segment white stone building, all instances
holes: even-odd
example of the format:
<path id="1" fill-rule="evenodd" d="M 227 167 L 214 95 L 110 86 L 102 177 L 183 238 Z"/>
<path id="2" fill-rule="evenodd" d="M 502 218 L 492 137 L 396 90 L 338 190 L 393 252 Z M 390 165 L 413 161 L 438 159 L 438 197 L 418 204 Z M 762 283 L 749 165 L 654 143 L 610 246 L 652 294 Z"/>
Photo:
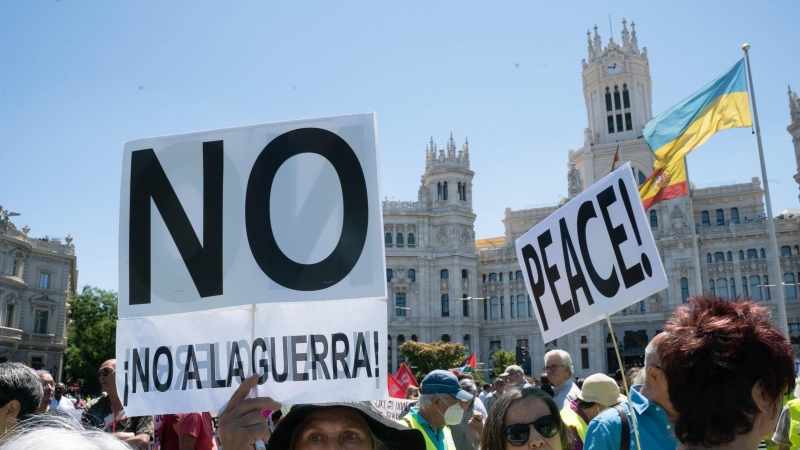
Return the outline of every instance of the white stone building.
<path id="1" fill-rule="evenodd" d="M 605 322 L 599 322 L 544 345 L 517 259 L 513 241 L 610 171 L 617 146 L 622 164 L 630 162 L 636 178 L 642 183 L 652 171 L 653 154 L 641 136 L 645 124 L 653 117 L 649 61 L 646 47 L 639 49 L 635 28 L 624 21 L 620 45 L 610 39 L 604 47 L 595 27 L 594 37 L 587 31 L 588 59 L 583 61 L 583 87 L 588 121 L 582 148 L 568 151 L 567 195 L 557 206 L 519 210 L 505 209 L 505 236 L 474 240 L 473 224 L 476 216 L 472 208 L 472 179 L 467 142 L 458 152 L 452 135 L 442 151 L 432 139 L 426 150 L 426 165 L 416 202 L 383 201 L 389 296 L 389 368 L 393 373 L 402 359 L 396 347 L 407 340 L 460 342 L 473 350 L 484 367 L 490 368 L 492 353 L 501 347 L 513 353 L 517 344 L 529 348 L 532 372 L 536 377 L 543 372 L 543 352 L 559 347 L 571 353 L 577 377 L 599 372 L 611 373 L 619 367 Z M 752 182 L 690 190 L 691 195 L 662 202 L 647 211 L 671 287 L 611 316 L 626 366 L 642 363 L 646 344 L 661 329 L 671 311 L 689 297 L 705 290 L 722 296 L 752 296 L 777 310 L 775 289 L 786 289 L 787 315 L 794 341 L 800 342 L 800 304 L 797 284 L 800 280 L 800 217 L 785 215 L 775 221 L 780 257 L 780 278 L 776 281 L 766 224 L 763 190 L 757 177 Z M 792 124 L 788 129 L 792 135 L 798 166 L 797 180 L 800 184 L 800 103 L 790 90 Z M 691 232 L 696 231 L 701 279 L 697 280 Z"/>
<path id="2" fill-rule="evenodd" d="M 67 325 L 68 297 L 77 290 L 77 277 L 76 260 L 72 238 L 68 236 L 65 244 L 58 239 L 29 237 L 30 229 L 26 226 L 20 231 L 9 219 L 9 215 L 15 215 L 0 207 L 0 362 L 11 361 L 24 363 L 36 369 L 49 370 L 57 380 L 62 372 L 64 351 L 67 343 Z"/>

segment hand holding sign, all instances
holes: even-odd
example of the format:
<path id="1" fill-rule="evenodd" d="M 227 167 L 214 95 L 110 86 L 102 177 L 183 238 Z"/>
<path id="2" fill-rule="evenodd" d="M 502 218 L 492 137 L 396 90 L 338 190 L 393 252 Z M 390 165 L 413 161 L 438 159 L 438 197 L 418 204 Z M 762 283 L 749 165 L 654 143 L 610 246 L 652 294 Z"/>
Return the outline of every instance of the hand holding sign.
<path id="1" fill-rule="evenodd" d="M 281 404 L 267 397 L 246 398 L 251 389 L 257 385 L 259 379 L 258 374 L 254 374 L 243 382 L 237 389 L 219 417 L 219 433 L 223 445 L 226 450 L 252 450 L 257 440 L 268 441 L 270 436 L 269 426 L 261 411 L 268 410 L 277 410 L 281 409 Z"/>
<path id="2" fill-rule="evenodd" d="M 525 270 L 525 283 L 533 301 L 544 341 L 548 342 L 597 321 L 607 313 L 611 313 L 668 287 L 665 272 L 640 201 L 630 165 L 626 164 L 593 185 L 515 241 L 520 264 Z"/>

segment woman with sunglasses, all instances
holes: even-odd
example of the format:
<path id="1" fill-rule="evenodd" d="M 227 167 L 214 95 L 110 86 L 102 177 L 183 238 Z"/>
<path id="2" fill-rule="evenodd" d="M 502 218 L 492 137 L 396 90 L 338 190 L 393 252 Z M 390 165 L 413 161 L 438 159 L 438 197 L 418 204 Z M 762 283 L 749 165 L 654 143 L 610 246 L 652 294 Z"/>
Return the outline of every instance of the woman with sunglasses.
<path id="1" fill-rule="evenodd" d="M 553 450 L 566 450 L 571 448 L 571 435 L 562 421 L 557 407 L 552 398 L 540 389 L 536 387 L 507 389 L 489 411 L 484 430 L 481 446 L 482 450 L 520 450 L 524 448 L 531 448 Z"/>

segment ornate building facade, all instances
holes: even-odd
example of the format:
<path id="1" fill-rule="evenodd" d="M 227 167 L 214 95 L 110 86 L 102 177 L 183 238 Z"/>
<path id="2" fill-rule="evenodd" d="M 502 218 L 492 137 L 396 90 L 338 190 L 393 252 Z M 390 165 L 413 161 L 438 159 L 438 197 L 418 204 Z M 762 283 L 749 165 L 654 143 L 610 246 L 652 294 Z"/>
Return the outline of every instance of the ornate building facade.
<path id="1" fill-rule="evenodd" d="M 389 369 L 395 371 L 402 359 L 396 347 L 407 340 L 460 342 L 475 352 L 483 367 L 491 368 L 492 354 L 500 348 L 513 352 L 517 346 L 528 347 L 532 374 L 542 374 L 544 352 L 559 347 L 571 353 L 577 376 L 613 372 L 619 367 L 607 325 L 601 321 L 546 344 L 542 340 L 517 260 L 514 241 L 557 209 L 610 172 L 615 152 L 619 145 L 620 165 L 630 161 L 635 177 L 642 183 L 652 171 L 653 153 L 641 137 L 644 126 L 652 117 L 652 87 L 646 46 L 639 49 L 634 22 L 629 28 L 624 20 L 620 45 L 611 38 L 604 47 L 597 31 L 587 33 L 588 58 L 582 61 L 584 93 L 588 125 L 581 148 L 567 152 L 567 194 L 557 206 L 517 210 L 505 208 L 504 236 L 475 240 L 473 231 L 472 184 L 468 141 L 457 151 L 452 135 L 441 151 L 432 138 L 426 150 L 426 165 L 416 202 L 383 201 L 387 267 L 389 330 Z M 697 293 L 708 292 L 725 297 L 749 296 L 777 309 L 775 289 L 784 289 L 787 297 L 787 317 L 794 340 L 800 341 L 800 217 L 775 217 L 780 266 L 776 272 L 769 247 L 762 188 L 758 177 L 749 182 L 701 189 L 690 188 L 690 195 L 662 202 L 647 212 L 669 281 L 669 288 L 611 316 L 625 366 L 642 364 L 645 345 L 659 332 L 672 310 Z M 790 90 L 792 133 L 798 167 L 796 179 L 800 184 L 800 103 Z M 698 258 L 693 252 L 696 240 Z"/>
<path id="2" fill-rule="evenodd" d="M 11 361 L 22 362 L 36 369 L 48 369 L 58 380 L 63 368 L 63 357 L 67 342 L 67 325 L 68 297 L 77 290 L 76 256 L 70 235 L 63 244 L 59 239 L 29 237 L 30 228 L 26 226 L 20 230 L 8 218 L 14 215 L 0 206 L 0 362 Z"/>

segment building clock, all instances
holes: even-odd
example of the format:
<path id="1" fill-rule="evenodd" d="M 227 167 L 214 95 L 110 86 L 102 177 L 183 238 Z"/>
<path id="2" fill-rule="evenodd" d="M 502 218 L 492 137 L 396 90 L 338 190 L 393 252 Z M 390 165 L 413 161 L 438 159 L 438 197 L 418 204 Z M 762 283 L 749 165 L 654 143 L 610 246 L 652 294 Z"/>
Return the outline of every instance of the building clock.
<path id="1" fill-rule="evenodd" d="M 621 72 L 622 66 L 620 62 L 612 61 L 607 66 L 607 70 L 610 75 L 615 75 Z"/>

